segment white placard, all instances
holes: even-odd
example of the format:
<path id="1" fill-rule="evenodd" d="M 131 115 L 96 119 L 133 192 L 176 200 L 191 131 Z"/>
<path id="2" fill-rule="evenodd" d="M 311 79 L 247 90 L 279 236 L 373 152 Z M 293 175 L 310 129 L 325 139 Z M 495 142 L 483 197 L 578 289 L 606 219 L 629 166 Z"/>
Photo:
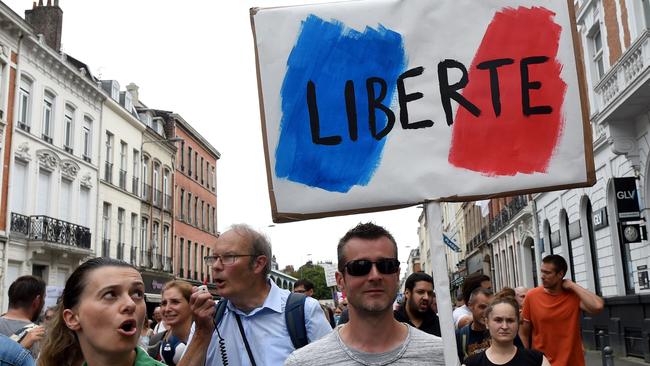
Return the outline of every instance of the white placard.
<path id="1" fill-rule="evenodd" d="M 274 221 L 285 221 L 380 209 L 454 197 L 476 197 L 590 184 L 594 180 L 590 132 L 583 111 L 572 29 L 572 1 L 562 0 L 456 0 L 450 1 L 413 0 L 371 0 L 251 10 L 256 51 L 266 153 Z"/>

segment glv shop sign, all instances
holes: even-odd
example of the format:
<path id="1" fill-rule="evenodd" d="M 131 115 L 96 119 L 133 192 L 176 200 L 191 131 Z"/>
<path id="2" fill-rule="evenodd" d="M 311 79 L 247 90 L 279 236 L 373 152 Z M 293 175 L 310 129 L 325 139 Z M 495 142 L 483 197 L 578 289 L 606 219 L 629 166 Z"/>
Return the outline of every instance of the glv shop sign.
<path id="1" fill-rule="evenodd" d="M 640 219 L 640 210 L 638 198 L 638 192 L 636 186 L 636 179 L 633 177 L 621 177 L 617 178 L 614 178 L 614 184 L 618 216 L 619 219 L 628 220 Z"/>

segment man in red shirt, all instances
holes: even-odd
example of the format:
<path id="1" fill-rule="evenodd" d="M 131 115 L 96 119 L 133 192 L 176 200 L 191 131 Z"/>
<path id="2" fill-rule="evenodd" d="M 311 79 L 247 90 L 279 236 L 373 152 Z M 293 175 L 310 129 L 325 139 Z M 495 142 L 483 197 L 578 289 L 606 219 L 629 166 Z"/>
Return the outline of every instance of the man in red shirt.
<path id="1" fill-rule="evenodd" d="M 523 314 L 523 322 L 520 327 L 519 334 L 526 348 L 533 348 L 543 352 L 549 360 L 552 366 L 584 366 L 585 362 L 580 328 L 581 310 L 591 314 L 596 314 L 602 311 L 604 304 L 603 299 L 570 280 L 564 278 L 567 271 L 567 264 L 564 258 L 559 255 L 550 255 L 543 258 L 541 268 L 541 279 L 544 286 L 533 289 L 528 292 L 524 301 Z M 532 333 L 532 345 L 530 342 Z"/>

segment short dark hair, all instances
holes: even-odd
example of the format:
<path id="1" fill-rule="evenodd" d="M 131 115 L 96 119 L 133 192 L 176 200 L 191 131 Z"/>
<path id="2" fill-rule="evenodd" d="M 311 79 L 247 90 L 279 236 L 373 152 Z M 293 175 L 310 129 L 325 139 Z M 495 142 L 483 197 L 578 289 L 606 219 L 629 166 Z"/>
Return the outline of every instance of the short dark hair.
<path id="1" fill-rule="evenodd" d="M 481 294 L 489 298 L 490 297 L 494 295 L 494 293 L 489 289 L 484 288 L 480 286 L 476 288 L 471 292 L 467 305 L 468 305 L 473 302 L 476 297 Z"/>
<path id="2" fill-rule="evenodd" d="M 314 283 L 307 279 L 298 279 L 294 284 L 293 288 L 300 287 L 300 286 L 304 287 L 304 290 L 307 291 L 314 289 Z"/>
<path id="3" fill-rule="evenodd" d="M 339 241 L 337 248 L 338 264 L 338 272 L 344 272 L 346 261 L 344 254 L 344 248 L 348 241 L 354 238 L 367 239 L 369 240 L 378 239 L 382 237 L 387 237 L 393 244 L 395 251 L 395 258 L 398 258 L 398 251 L 396 242 L 394 238 L 390 233 L 390 232 L 383 227 L 370 222 L 365 223 L 360 223 L 356 226 L 348 231 Z"/>
<path id="4" fill-rule="evenodd" d="M 472 293 L 476 288 L 481 287 L 482 282 L 489 281 L 491 280 L 489 276 L 481 273 L 474 273 L 465 278 L 463 283 L 462 290 L 463 299 L 466 305 L 469 303 L 469 299 Z"/>
<path id="5" fill-rule="evenodd" d="M 36 297 L 40 295 L 43 299 L 45 294 L 46 284 L 41 278 L 29 275 L 25 275 L 17 278 L 10 286 L 8 292 L 9 303 L 8 306 L 13 309 L 22 309 L 29 308 Z"/>
<path id="6" fill-rule="evenodd" d="M 542 259 L 543 264 L 544 263 L 550 263 L 554 265 L 556 273 L 557 272 L 562 272 L 564 277 L 565 274 L 566 276 L 568 266 L 566 261 L 562 256 L 555 254 L 550 254 L 552 255 L 548 255 Z"/>
<path id="7" fill-rule="evenodd" d="M 421 272 L 414 272 L 406 279 L 405 284 L 405 290 L 407 290 L 412 291 L 415 286 L 416 283 L 421 281 L 425 281 L 431 283 L 433 286 L 433 278 L 429 275 L 427 273 Z"/>

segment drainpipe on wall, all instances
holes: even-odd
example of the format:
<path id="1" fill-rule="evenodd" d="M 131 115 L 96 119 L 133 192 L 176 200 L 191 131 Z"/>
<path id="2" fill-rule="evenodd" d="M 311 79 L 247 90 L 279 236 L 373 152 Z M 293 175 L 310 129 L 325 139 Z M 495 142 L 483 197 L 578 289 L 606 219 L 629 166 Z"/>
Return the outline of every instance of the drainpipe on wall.
<path id="1" fill-rule="evenodd" d="M 537 276 L 538 280 L 541 279 L 540 266 L 542 252 L 541 254 L 540 237 L 539 224 L 538 219 L 536 202 L 535 198 L 531 196 L 531 203 L 533 212 L 532 213 L 533 222 L 535 239 L 535 258 L 536 260 L 535 267 L 533 270 L 537 272 Z M 550 245 L 550 243 L 545 243 L 545 245 Z"/>

